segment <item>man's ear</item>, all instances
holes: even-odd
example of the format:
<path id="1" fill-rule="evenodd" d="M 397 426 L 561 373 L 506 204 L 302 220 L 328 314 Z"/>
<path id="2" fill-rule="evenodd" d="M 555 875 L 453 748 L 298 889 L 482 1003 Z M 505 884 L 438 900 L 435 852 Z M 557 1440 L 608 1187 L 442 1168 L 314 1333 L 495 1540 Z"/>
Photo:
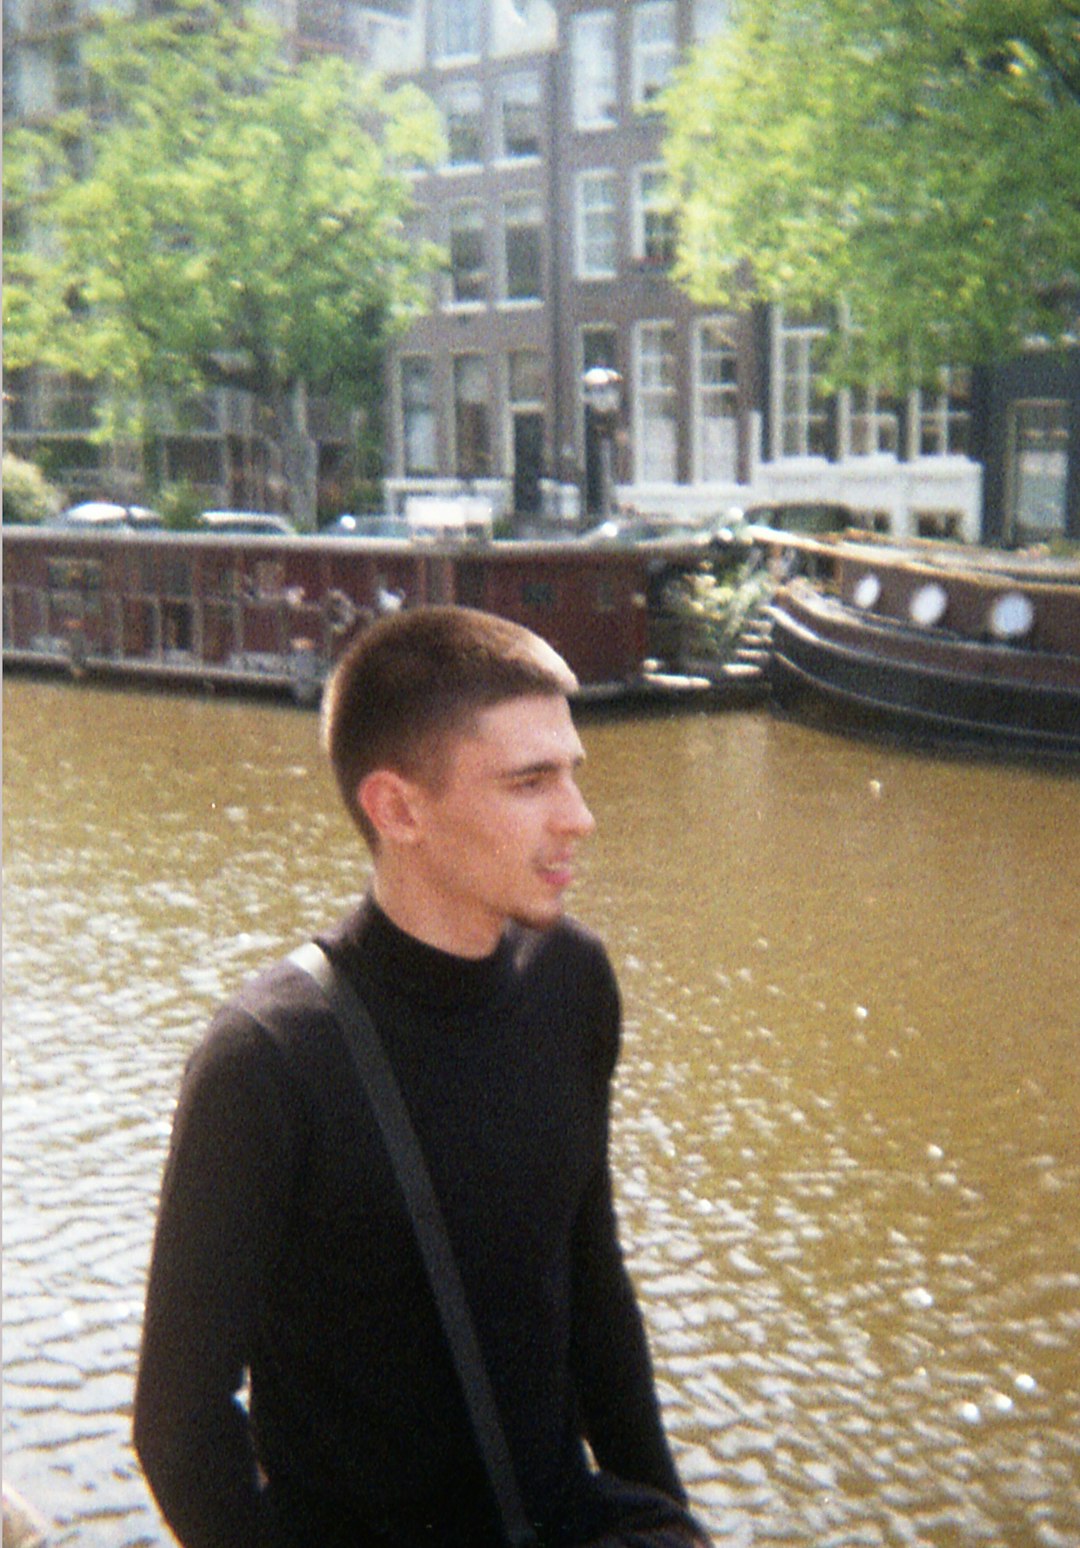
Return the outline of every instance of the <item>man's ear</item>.
<path id="1" fill-rule="evenodd" d="M 381 840 L 399 843 L 412 843 L 418 831 L 415 806 L 415 785 L 395 770 L 380 768 L 369 773 L 360 783 L 357 793 L 358 803 Z"/>

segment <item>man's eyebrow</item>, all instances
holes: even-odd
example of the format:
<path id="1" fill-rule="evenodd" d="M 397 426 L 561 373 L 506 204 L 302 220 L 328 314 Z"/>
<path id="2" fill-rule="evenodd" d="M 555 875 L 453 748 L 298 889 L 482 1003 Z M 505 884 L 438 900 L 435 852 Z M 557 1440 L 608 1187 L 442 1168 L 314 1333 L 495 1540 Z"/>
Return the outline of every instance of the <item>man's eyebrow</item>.
<path id="1" fill-rule="evenodd" d="M 528 763 L 510 766 L 498 772 L 496 777 L 501 780 L 510 781 L 540 774 L 558 772 L 568 766 L 575 771 L 581 767 L 585 760 L 585 752 L 576 752 L 566 759 L 557 757 L 549 758 L 541 758 Z"/>

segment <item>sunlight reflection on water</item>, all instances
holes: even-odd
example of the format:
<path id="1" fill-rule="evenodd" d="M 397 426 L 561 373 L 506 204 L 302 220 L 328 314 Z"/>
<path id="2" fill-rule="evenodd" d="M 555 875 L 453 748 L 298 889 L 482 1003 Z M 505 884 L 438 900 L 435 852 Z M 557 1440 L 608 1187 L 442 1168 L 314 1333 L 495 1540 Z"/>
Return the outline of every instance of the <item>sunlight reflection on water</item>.
<path id="1" fill-rule="evenodd" d="M 645 1304 L 668 1422 L 692 1496 L 724 1543 L 998 1545 L 1062 1548 L 1080 1542 L 1080 1101 L 1074 870 L 1066 843 L 1080 824 L 1080 782 L 1060 772 L 925 758 L 830 738 L 756 714 L 585 724 L 587 796 L 600 822 L 574 905 L 608 939 L 623 988 L 627 1026 L 614 1112 L 624 1243 Z M 283 708 L 129 695 L 17 681 L 4 685 L 4 1057 L 5 1473 L 61 1524 L 60 1540 L 120 1548 L 165 1543 L 128 1447 L 130 1388 L 154 1204 L 179 1073 L 212 1008 L 247 974 L 340 912 L 363 884 L 366 865 L 318 760 L 314 717 Z"/>

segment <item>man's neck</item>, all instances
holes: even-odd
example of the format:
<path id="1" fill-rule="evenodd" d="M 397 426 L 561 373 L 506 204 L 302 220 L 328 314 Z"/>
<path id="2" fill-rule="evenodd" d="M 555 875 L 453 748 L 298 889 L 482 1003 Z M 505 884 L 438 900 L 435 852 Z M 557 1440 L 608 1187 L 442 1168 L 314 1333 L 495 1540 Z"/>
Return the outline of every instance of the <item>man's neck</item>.
<path id="1" fill-rule="evenodd" d="M 494 917 L 468 920 L 461 917 L 443 918 L 439 910 L 432 908 L 430 898 L 416 896 L 411 888 L 401 880 L 389 877 L 377 866 L 371 890 L 375 901 L 396 927 L 420 942 L 450 954 L 471 960 L 487 958 L 497 949 L 506 923 Z"/>

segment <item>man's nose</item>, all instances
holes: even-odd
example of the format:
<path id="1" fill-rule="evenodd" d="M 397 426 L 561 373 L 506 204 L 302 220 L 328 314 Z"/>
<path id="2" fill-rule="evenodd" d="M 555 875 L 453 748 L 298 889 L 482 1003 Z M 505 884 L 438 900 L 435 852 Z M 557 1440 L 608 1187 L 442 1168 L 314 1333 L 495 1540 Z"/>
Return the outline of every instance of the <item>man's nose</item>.
<path id="1" fill-rule="evenodd" d="M 559 811 L 559 824 L 564 831 L 581 838 L 587 837 L 596 828 L 595 820 L 575 780 L 569 779 L 566 784 L 562 801 Z"/>

